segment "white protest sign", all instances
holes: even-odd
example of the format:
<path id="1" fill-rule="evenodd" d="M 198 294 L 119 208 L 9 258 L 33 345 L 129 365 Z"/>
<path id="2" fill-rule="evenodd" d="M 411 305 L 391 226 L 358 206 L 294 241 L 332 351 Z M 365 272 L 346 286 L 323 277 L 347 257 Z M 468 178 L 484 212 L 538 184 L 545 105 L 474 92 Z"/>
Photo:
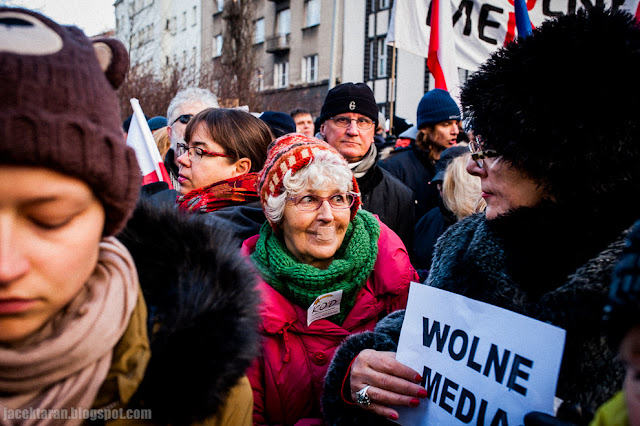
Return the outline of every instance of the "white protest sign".
<path id="1" fill-rule="evenodd" d="M 457 64 L 459 68 L 474 71 L 496 50 L 514 39 L 516 35 L 516 26 L 513 0 L 450 0 L 457 56 Z M 429 11 L 431 0 L 395 0 L 387 36 L 387 43 L 395 41 L 396 47 L 420 56 L 427 56 L 430 36 Z M 526 0 L 530 22 L 537 28 L 545 21 L 563 14 L 573 13 L 579 9 L 591 7 L 597 4 L 603 4 L 608 7 L 624 9 L 635 15 L 639 7 L 639 0 Z"/>
<path id="2" fill-rule="evenodd" d="M 397 359 L 421 374 L 429 396 L 416 408 L 399 408 L 399 423 L 403 425 L 477 424 L 492 425 L 522 425 L 525 413 L 537 411 L 553 414 L 554 398 L 566 334 L 562 329 L 504 309 L 422 284 L 412 283 L 397 352 Z"/>

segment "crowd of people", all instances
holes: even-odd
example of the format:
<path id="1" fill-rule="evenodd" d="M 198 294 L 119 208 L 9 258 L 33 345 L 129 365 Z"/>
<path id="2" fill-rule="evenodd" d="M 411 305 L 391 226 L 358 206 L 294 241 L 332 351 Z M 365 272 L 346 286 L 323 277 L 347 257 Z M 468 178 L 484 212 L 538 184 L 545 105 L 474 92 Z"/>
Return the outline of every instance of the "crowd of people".
<path id="1" fill-rule="evenodd" d="M 419 373 L 395 359 L 411 281 L 446 290 L 552 324 L 567 331 L 553 414 L 533 411 L 522 420 L 526 425 L 640 425 L 640 207 L 632 200 L 640 191 L 640 120 L 626 102 L 640 93 L 640 26 L 629 13 L 596 7 L 548 20 L 531 34 L 498 50 L 465 82 L 459 104 L 443 89 L 428 90 L 416 107 L 417 124 L 386 140 L 385 120 L 367 83 L 346 82 L 329 89 L 316 120 L 308 109 L 254 113 L 221 107 L 211 91 L 193 86 L 179 91 L 168 105 L 166 115 L 146 118 L 171 181 L 142 185 L 136 154 L 125 142 L 132 116 L 122 121 L 116 93 L 128 70 L 128 55 L 122 42 L 106 37 L 88 39 L 77 27 L 63 26 L 34 11 L 0 6 L 0 19 L 13 38 L 0 39 L 0 322 L 0 425 L 62 424 L 48 417 L 6 418 L 8 412 L 90 412 L 97 417 L 116 410 L 145 409 L 153 414 L 144 424 L 270 425 L 319 425 L 384 424 L 402 420 L 397 407 L 418 407 L 430 396 Z M 596 56 L 602 64 L 597 77 L 587 71 Z M 89 419 L 78 415 L 63 424 L 84 424 Z"/>

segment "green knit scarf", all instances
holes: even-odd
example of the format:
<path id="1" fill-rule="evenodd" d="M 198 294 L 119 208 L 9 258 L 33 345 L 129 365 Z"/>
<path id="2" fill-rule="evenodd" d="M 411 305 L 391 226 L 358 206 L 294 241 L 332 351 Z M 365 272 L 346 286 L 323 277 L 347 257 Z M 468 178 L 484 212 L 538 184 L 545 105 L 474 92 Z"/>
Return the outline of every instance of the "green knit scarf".
<path id="1" fill-rule="evenodd" d="M 261 228 L 255 251 L 250 257 L 261 275 L 267 283 L 291 302 L 303 308 L 307 309 L 319 295 L 343 289 L 340 313 L 327 318 L 340 326 L 354 305 L 357 292 L 362 288 L 373 269 L 377 257 L 380 228 L 378 221 L 371 213 L 360 210 L 348 226 L 342 245 L 337 251 L 331 264 L 324 270 L 302 263 L 292 255 L 285 245 L 284 241 L 274 233 L 269 223 L 265 222 Z"/>

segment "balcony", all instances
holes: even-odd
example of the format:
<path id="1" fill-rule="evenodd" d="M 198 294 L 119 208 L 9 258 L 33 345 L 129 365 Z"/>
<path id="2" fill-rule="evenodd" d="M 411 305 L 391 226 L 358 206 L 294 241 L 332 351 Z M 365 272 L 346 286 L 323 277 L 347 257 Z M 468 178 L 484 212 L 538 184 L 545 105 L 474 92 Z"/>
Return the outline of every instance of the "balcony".
<path id="1" fill-rule="evenodd" d="M 286 34 L 282 35 L 279 35 L 267 38 L 266 43 L 266 51 L 270 53 L 282 52 L 289 51 L 290 47 L 290 34 Z"/>

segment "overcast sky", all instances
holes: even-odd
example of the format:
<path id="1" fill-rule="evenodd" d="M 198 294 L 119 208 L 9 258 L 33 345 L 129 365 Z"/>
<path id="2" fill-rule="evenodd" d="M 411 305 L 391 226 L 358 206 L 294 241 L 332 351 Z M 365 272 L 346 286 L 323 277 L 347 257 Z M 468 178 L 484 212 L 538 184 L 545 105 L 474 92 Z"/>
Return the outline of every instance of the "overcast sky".
<path id="1" fill-rule="evenodd" d="M 89 37 L 100 33 L 106 30 L 115 29 L 115 17 L 113 4 L 116 0 L 0 0 L 0 5 L 15 6 L 19 6 L 35 10 L 47 16 L 60 24 L 69 25 L 75 25 L 82 29 Z"/>

